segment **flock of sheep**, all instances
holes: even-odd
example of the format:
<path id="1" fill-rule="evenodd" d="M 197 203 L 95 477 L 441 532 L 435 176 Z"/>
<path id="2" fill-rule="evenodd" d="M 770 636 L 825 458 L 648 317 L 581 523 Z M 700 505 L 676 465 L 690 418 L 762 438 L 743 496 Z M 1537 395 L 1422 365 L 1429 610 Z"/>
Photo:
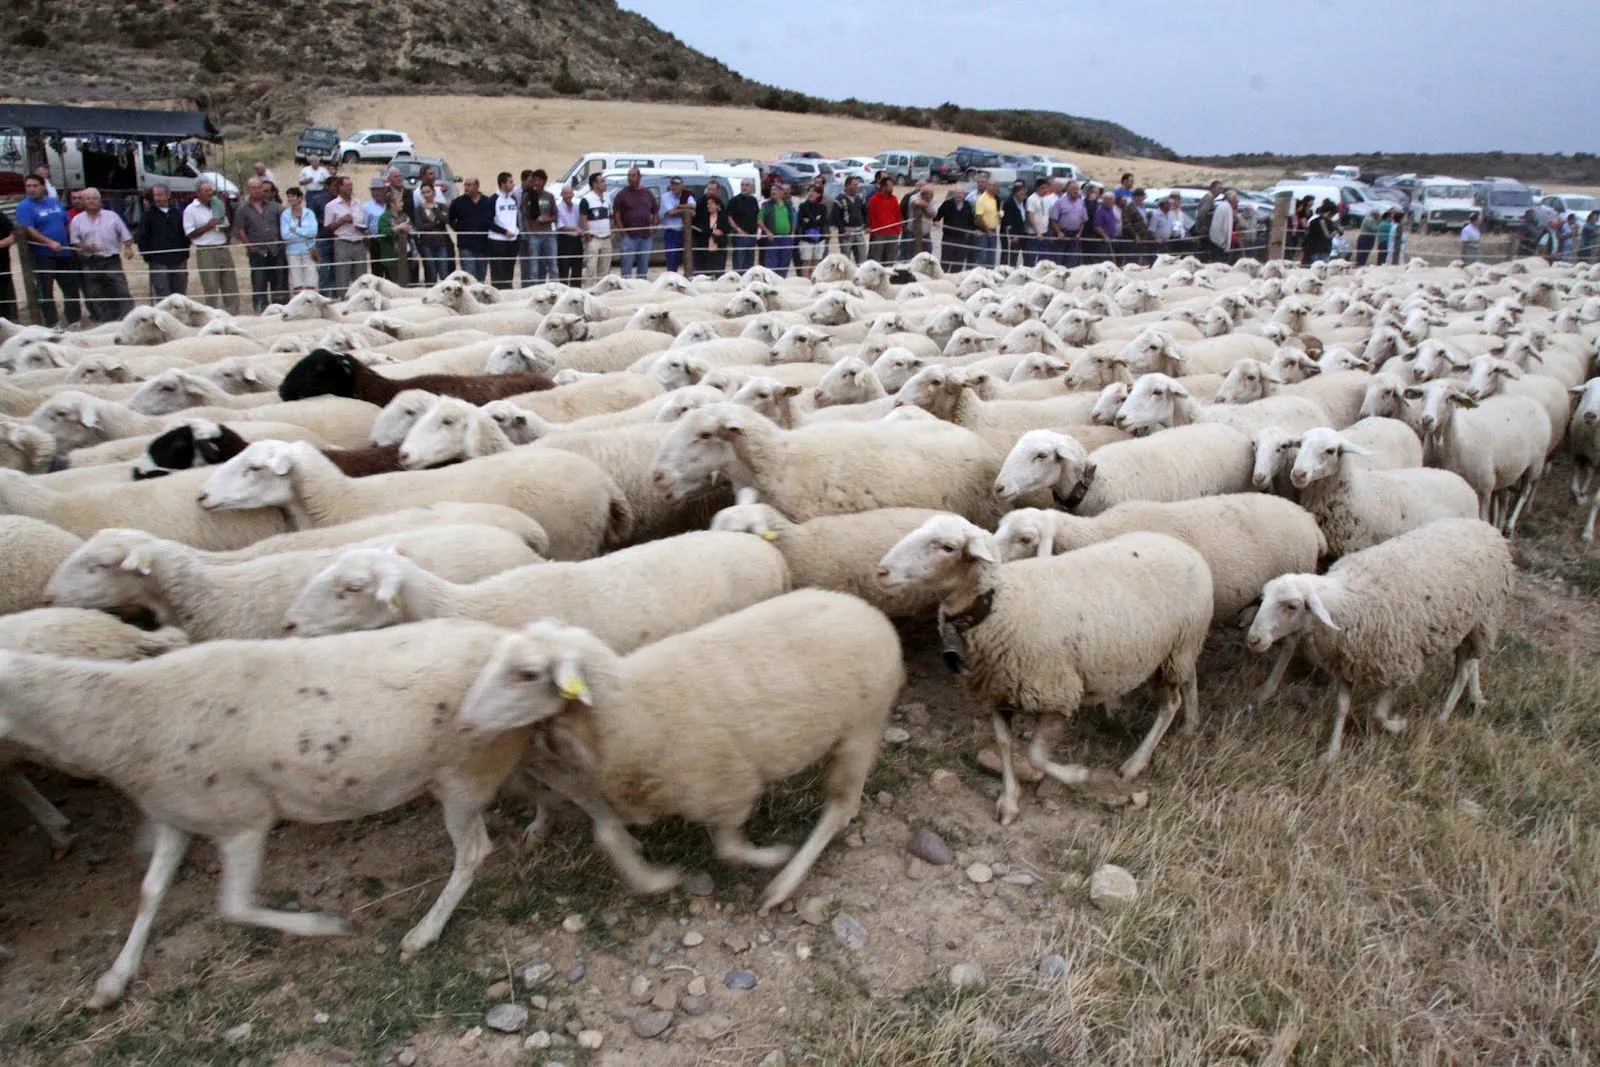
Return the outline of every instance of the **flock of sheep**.
<path id="1" fill-rule="evenodd" d="M 1482 697 L 1478 673 L 1513 581 L 1508 540 L 1557 447 L 1575 457 L 1574 497 L 1587 496 L 1600 443 L 1600 269 L 1530 260 L 1492 266 L 1208 265 L 1163 257 L 1152 267 L 977 269 L 949 278 L 922 255 L 904 273 L 830 256 L 807 282 L 764 272 L 496 292 L 458 273 L 422 294 L 366 276 L 341 304 L 311 293 L 243 319 L 172 296 L 113 325 L 67 335 L 0 322 L 0 679 L 3 780 L 60 849 L 71 841 L 67 822 L 21 775 L 23 759 L 106 780 L 140 806 L 151 854 L 131 935 L 90 1001 L 104 1007 L 123 996 L 191 835 L 217 842 L 224 918 L 308 936 L 342 931 L 338 917 L 265 909 L 255 899 L 265 841 L 275 822 L 351 820 L 429 793 L 440 801 L 456 856 L 450 881 L 401 946 L 407 956 L 434 942 L 491 848 L 483 814 L 508 776 L 525 775 L 542 798 L 529 834 L 545 832 L 550 801 L 575 803 L 630 890 L 660 893 L 680 874 L 645 860 L 628 828 L 674 814 L 707 826 L 721 859 L 775 870 L 761 910 L 788 900 L 825 847 L 851 820 L 906 673 L 894 620 L 937 621 L 944 660 L 991 714 L 1003 766 L 1000 822 L 1019 814 L 1011 716 L 1038 715 L 1028 761 L 1064 784 L 1087 782 L 1087 767 L 1053 762 L 1063 722 L 1085 703 L 1115 706 L 1152 681 L 1156 721 L 1119 773 L 1139 776 L 1175 717 L 1198 726 L 1197 662 L 1211 627 L 1247 626 L 1250 649 L 1276 652 L 1256 701 L 1269 699 L 1296 653 L 1335 680 L 1338 707 L 1325 757 L 1335 756 L 1357 687 L 1383 729 L 1402 730 L 1390 702 L 1434 657 L 1455 656 L 1439 717 Z M 826 806 L 802 846 L 752 844 L 742 827 L 768 786 L 822 762 Z M 1595 493 L 1580 536 L 1593 537 Z"/>

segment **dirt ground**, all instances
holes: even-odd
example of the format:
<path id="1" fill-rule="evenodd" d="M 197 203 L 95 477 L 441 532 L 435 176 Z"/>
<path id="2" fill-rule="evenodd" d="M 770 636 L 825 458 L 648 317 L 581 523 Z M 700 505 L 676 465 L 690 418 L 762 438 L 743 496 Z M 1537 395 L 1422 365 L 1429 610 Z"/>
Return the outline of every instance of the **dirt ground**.
<path id="1" fill-rule="evenodd" d="M 1357 722 L 1338 762 L 1320 765 L 1332 701 L 1325 686 L 1296 670 L 1282 699 L 1250 713 L 1240 709 L 1266 669 L 1231 632 L 1215 635 L 1201 666 L 1204 723 L 1196 739 L 1175 732 L 1160 748 L 1134 807 L 1126 789 L 1071 793 L 1052 783 L 1025 790 L 1022 816 L 1008 829 L 993 821 L 997 782 L 977 758 L 992 742 L 987 721 L 943 668 L 926 629 L 904 630 L 911 677 L 855 825 L 826 852 L 797 897 L 798 909 L 758 918 L 753 907 L 764 877 L 717 864 L 700 829 L 675 824 L 642 832 L 647 854 L 711 877 L 660 899 L 629 899 L 570 813 L 542 846 L 518 846 L 524 806 L 507 797 L 490 823 L 497 850 L 436 948 L 400 964 L 395 946 L 441 886 L 451 855 L 436 807 L 426 801 L 354 824 L 280 828 L 271 843 L 262 892 L 270 905 L 351 914 L 353 937 L 302 941 L 223 924 L 214 915 L 218 865 L 204 842 L 191 850 L 124 1006 L 99 1016 L 80 1002 L 117 950 L 135 906 L 142 865 L 133 853 L 136 813 L 108 789 L 41 772 L 35 779 L 77 826 L 76 847 L 60 860 L 15 804 L 0 802 L 0 939 L 15 955 L 0 967 L 0 1044 L 7 1064 L 497 1065 L 995 1064 L 1590 1063 L 1599 1052 L 1600 789 L 1594 771 L 1600 751 L 1600 562 L 1580 549 L 1563 467 L 1547 477 L 1517 548 L 1522 574 L 1497 652 L 1482 670 L 1490 704 L 1436 727 L 1429 712 L 1447 677 L 1443 664 L 1397 706 L 1413 725 L 1395 738 Z M 1060 742 L 1059 758 L 1114 768 L 1149 724 L 1149 702 L 1135 699 L 1121 716 L 1083 711 Z M 751 825 L 754 840 L 800 840 L 820 801 L 810 780 L 778 790 Z M 1141 888 L 1132 908 L 1102 911 L 1088 901 L 1086 878 L 1107 861 L 1127 868 Z M 478 1032 L 490 1007 L 506 1001 L 530 1009 L 521 1034 Z M 919 830 L 937 832 L 955 855 L 940 867 L 907 856 Z M 634 1029 L 653 1011 L 671 1012 L 662 1036 L 643 1038 Z M 956 964 L 978 965 L 979 985 L 952 984 Z M 734 969 L 754 974 L 753 990 L 725 987 Z M 603 1034 L 599 1051 L 577 1047 L 578 1031 Z"/>

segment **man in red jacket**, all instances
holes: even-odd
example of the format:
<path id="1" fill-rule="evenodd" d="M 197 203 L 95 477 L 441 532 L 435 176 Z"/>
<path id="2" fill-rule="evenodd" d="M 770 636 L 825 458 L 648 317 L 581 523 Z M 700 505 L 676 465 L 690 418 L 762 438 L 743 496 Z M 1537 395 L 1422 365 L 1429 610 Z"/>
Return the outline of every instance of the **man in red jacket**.
<path id="1" fill-rule="evenodd" d="M 903 220 L 899 200 L 895 197 L 893 181 L 885 175 L 879 178 L 878 191 L 869 200 L 867 206 L 867 217 L 870 239 L 868 257 L 888 267 L 894 262 L 901 236 Z"/>

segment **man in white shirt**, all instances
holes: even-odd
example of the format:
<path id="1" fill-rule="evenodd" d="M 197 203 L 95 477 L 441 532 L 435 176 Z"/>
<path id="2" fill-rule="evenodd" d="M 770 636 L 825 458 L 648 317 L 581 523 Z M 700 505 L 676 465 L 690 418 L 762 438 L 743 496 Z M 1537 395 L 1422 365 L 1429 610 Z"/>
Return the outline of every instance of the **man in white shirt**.
<path id="1" fill-rule="evenodd" d="M 1028 244 L 1024 262 L 1026 266 L 1032 266 L 1040 260 L 1049 258 L 1048 239 L 1050 223 L 1049 214 L 1057 199 L 1056 182 L 1053 178 L 1039 181 L 1025 203 L 1026 216 L 1029 232 Z"/>
<path id="2" fill-rule="evenodd" d="M 306 192 L 321 191 L 330 175 L 327 169 L 321 165 L 320 157 L 312 153 L 308 158 L 308 164 L 300 170 L 298 177 L 298 183 Z"/>
<path id="3" fill-rule="evenodd" d="M 197 187 L 195 197 L 185 209 L 182 218 L 184 231 L 194 249 L 196 270 L 202 286 L 205 302 L 211 307 L 220 307 L 233 316 L 239 313 L 238 286 L 233 258 L 228 243 L 229 226 L 224 202 L 217 196 L 212 182 L 202 180 Z"/>
<path id="4" fill-rule="evenodd" d="M 323 227 L 332 233 L 333 241 L 333 265 L 332 288 L 328 295 L 341 299 L 365 259 L 366 247 L 365 214 L 354 205 L 351 179 L 345 176 L 329 180 L 336 186 L 336 196 L 325 205 L 323 215 Z"/>
<path id="5" fill-rule="evenodd" d="M 498 191 L 494 203 L 494 223 L 489 236 L 490 248 L 489 269 L 490 283 L 497 288 L 512 288 L 518 254 L 520 205 L 514 192 L 515 182 L 511 172 L 501 172 L 497 178 Z"/>
<path id="6" fill-rule="evenodd" d="M 604 174 L 597 173 L 590 176 L 588 189 L 579 201 L 580 212 L 584 220 L 583 283 L 591 286 L 610 271 L 612 252 L 610 207 L 606 194 L 607 183 Z"/>
<path id="7" fill-rule="evenodd" d="M 1216 201 L 1208 231 L 1208 236 L 1211 246 L 1212 262 L 1232 263 L 1232 240 L 1235 227 L 1235 215 L 1238 205 L 1238 194 L 1234 189 L 1228 189 L 1223 198 Z"/>
<path id="8" fill-rule="evenodd" d="M 1469 263 L 1477 261 L 1479 253 L 1481 234 L 1477 224 L 1479 217 L 1475 212 L 1463 227 L 1460 236 L 1462 259 Z"/>

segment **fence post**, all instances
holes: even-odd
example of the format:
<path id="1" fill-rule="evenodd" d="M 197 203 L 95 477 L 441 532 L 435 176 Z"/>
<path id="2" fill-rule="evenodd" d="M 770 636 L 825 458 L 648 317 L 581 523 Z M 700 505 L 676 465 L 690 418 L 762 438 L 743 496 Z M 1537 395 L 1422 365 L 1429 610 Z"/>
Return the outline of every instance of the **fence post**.
<path id="1" fill-rule="evenodd" d="M 37 291 L 34 281 L 32 257 L 28 250 L 26 235 L 22 234 L 19 228 L 15 230 L 20 240 L 13 244 L 17 251 L 17 259 L 20 269 L 19 273 L 21 289 L 16 293 L 20 321 L 25 324 L 43 325 L 43 318 L 37 303 Z M 9 256 L 12 250 L 6 249 L 5 254 Z"/>
<path id="2" fill-rule="evenodd" d="M 1274 208 L 1270 226 L 1267 247 L 1267 261 L 1283 259 L 1285 254 L 1287 229 L 1287 222 L 1292 201 L 1292 192 L 1285 190 L 1278 193 L 1274 200 Z"/>

